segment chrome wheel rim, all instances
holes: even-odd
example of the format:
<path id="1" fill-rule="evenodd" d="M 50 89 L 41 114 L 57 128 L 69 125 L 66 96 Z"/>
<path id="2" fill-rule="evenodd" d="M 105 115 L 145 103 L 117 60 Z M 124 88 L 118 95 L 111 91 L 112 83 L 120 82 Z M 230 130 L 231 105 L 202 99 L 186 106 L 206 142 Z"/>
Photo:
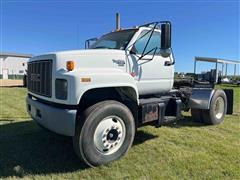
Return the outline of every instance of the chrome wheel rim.
<path id="1" fill-rule="evenodd" d="M 214 107 L 214 112 L 215 116 L 217 119 L 221 119 L 224 113 L 225 106 L 224 99 L 222 97 L 218 97 L 215 102 Z"/>
<path id="2" fill-rule="evenodd" d="M 126 129 L 125 125 L 123 121 L 120 117 L 116 116 L 111 116 L 104 118 L 98 125 L 94 133 L 94 144 L 99 152 L 103 154 L 108 155 L 112 154 L 118 150 L 122 145 L 124 141 L 126 134 Z"/>

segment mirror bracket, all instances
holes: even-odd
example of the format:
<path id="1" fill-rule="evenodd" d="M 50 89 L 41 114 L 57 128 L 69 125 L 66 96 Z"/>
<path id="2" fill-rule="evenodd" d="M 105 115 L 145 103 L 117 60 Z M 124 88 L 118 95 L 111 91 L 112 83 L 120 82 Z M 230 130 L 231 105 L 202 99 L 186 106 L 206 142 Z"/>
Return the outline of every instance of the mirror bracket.
<path id="1" fill-rule="evenodd" d="M 164 65 L 166 66 L 170 66 L 175 64 L 175 62 L 169 61 L 165 61 Z"/>
<path id="2" fill-rule="evenodd" d="M 157 47 L 154 48 L 143 54 L 139 57 L 139 60 L 142 60 L 140 59 L 145 60 L 149 60 L 149 61 L 153 60 L 154 57 L 156 53 Z M 144 59 L 142 58 L 152 52 L 153 51 L 154 51 L 153 54 L 152 58 L 148 59 Z"/>

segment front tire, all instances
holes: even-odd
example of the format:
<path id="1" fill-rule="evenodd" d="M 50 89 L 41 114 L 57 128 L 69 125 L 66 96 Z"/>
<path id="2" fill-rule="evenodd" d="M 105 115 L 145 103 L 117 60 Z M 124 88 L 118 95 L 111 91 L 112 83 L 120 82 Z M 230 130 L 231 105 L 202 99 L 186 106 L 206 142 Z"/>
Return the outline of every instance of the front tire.
<path id="1" fill-rule="evenodd" d="M 84 162 L 93 167 L 101 165 L 106 164 L 115 160 L 119 159 L 126 154 L 131 146 L 134 139 L 135 131 L 135 124 L 133 116 L 130 110 L 123 104 L 119 102 L 110 100 L 112 101 L 106 101 L 100 102 L 86 109 L 80 116 L 79 121 L 76 126 L 76 130 L 75 134 L 73 138 L 73 146 L 76 153 Z"/>

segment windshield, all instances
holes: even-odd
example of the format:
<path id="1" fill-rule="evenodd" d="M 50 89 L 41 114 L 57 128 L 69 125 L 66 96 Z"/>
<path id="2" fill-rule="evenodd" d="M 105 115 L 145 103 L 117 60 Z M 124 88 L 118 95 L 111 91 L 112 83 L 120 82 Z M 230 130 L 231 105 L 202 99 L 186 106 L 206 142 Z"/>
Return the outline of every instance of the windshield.
<path id="1" fill-rule="evenodd" d="M 91 49 L 121 49 L 121 50 L 125 49 L 127 45 L 136 31 L 135 29 L 130 29 L 132 30 L 125 30 L 113 32 L 108 34 L 104 35 L 93 44 L 90 48 Z"/>

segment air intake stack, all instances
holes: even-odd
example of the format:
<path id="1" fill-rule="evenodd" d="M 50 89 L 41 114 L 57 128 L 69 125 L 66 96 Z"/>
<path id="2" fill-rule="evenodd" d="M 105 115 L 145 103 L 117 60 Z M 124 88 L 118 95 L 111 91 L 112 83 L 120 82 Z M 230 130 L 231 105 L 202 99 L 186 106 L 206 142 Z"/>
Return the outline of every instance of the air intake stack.
<path id="1" fill-rule="evenodd" d="M 120 26 L 120 14 L 118 13 L 116 13 L 116 29 L 117 31 L 121 29 Z"/>

